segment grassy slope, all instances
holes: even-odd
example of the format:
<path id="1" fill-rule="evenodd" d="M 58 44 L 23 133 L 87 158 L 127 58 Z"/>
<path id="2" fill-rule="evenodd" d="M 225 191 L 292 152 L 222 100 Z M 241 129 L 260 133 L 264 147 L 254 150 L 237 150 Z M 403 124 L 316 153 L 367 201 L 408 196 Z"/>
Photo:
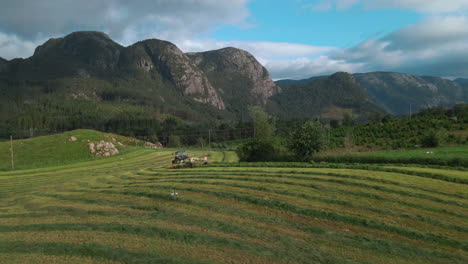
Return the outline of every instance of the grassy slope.
<path id="1" fill-rule="evenodd" d="M 393 151 L 378 152 L 372 153 L 373 156 L 393 158 L 414 158 L 412 157 L 427 158 L 429 157 L 434 158 L 448 159 L 457 158 L 468 159 L 468 146 L 457 146 L 455 147 L 441 147 L 437 148 L 417 149 L 413 150 Z M 364 153 L 356 153 L 356 155 L 367 155 Z M 430 154 L 426 153 L 430 151 Z"/>
<path id="2" fill-rule="evenodd" d="M 141 143 L 133 139 L 117 135 L 107 134 L 92 130 L 76 130 L 65 133 L 22 140 L 17 140 L 13 141 L 15 168 L 20 169 L 60 165 L 72 163 L 79 161 L 83 161 L 96 159 L 89 151 L 87 147 L 87 141 L 96 142 L 102 140 L 114 143 L 121 152 L 131 150 Z M 0 142 L 0 170 L 4 170 L 11 169 L 10 146 L 10 142 Z M 69 140 L 72 135 L 78 139 L 75 143 Z M 124 146 L 118 146 L 115 142 L 121 142 Z M 113 142 L 112 138 L 117 140 Z"/>
<path id="3" fill-rule="evenodd" d="M 388 151 L 376 152 L 358 152 L 338 154 L 330 154 L 328 153 L 320 154 L 314 159 L 317 161 L 328 161 L 330 162 L 334 160 L 341 162 L 357 162 L 364 163 L 368 162 L 373 163 L 416 163 L 440 165 L 449 164 L 462 164 L 465 168 L 467 163 L 468 164 L 468 146 L 454 146 L 452 147 L 444 147 L 421 149 Z"/>
<path id="4" fill-rule="evenodd" d="M 7 263 L 196 263 L 467 263 L 468 252 L 466 219 L 468 215 L 468 190 L 465 184 L 456 183 L 400 173 L 363 170 L 320 168 L 281 168 L 203 167 L 195 169 L 169 170 L 172 150 L 148 150 L 140 149 L 119 156 L 52 168 L 41 168 L 10 172 L 0 172 L 0 262 Z M 235 161 L 231 153 L 209 152 L 193 149 L 189 154 L 200 157 L 209 154 L 213 161 Z M 177 200 L 172 199 L 170 192 L 175 187 L 181 197 Z M 437 169 L 437 173 L 455 172 Z"/>

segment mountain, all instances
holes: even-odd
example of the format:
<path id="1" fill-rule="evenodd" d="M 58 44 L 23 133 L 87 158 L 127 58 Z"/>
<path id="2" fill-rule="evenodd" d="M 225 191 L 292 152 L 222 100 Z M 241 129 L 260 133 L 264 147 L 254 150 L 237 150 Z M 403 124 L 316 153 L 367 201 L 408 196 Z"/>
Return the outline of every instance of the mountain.
<path id="1" fill-rule="evenodd" d="M 170 42 L 155 39 L 145 40 L 126 47 L 119 45 L 102 32 L 87 31 L 72 33 L 62 38 L 51 39 L 36 48 L 34 55 L 26 59 L 0 60 L 0 130 L 4 127 L 58 129 L 71 129 L 84 127 L 102 129 L 114 129 L 121 126 L 131 126 L 130 120 L 162 120 L 173 116 L 193 122 L 206 122 L 221 119 L 234 119 L 246 111 L 248 105 L 265 105 L 269 97 L 279 92 L 280 88 L 272 80 L 265 68 L 248 52 L 233 48 L 229 48 L 207 52 L 186 54 Z M 139 121 L 140 125 L 147 121 Z"/>
<path id="2" fill-rule="evenodd" d="M 464 86 L 468 86 L 468 79 L 464 78 L 457 78 L 459 79 L 455 79 L 454 82 L 459 84 L 460 85 Z"/>
<path id="3" fill-rule="evenodd" d="M 452 81 L 438 77 L 422 76 L 416 76 L 407 74 L 390 72 L 372 72 L 370 73 L 359 73 L 354 75 L 358 83 L 363 87 L 370 98 L 380 107 L 392 114 L 407 114 L 411 111 L 416 112 L 424 108 L 439 106 L 449 106 L 468 101 L 468 85 L 463 85 L 463 78 L 456 81 Z M 300 80 L 284 80 L 278 81 L 275 83 L 289 86 L 304 83 L 308 83 L 312 82 L 318 78 L 325 78 L 323 76 Z"/>
<path id="4" fill-rule="evenodd" d="M 0 58 L 0 72 L 6 70 L 6 67 L 8 62 L 7 60 L 2 58 L 1 56 Z"/>
<path id="5" fill-rule="evenodd" d="M 237 112 L 241 112 L 248 105 L 263 105 L 267 103 L 268 98 L 276 94 L 280 91 L 280 87 L 273 82 L 268 72 L 252 55 L 245 51 L 233 48 L 225 48 L 223 49 L 199 53 L 189 53 L 188 55 L 192 60 L 206 75 L 212 84 L 220 90 L 229 110 Z"/>
<path id="6" fill-rule="evenodd" d="M 282 87 L 282 92 L 271 97 L 267 106 L 268 110 L 275 115 L 281 118 L 309 118 L 342 119 L 347 115 L 352 116 L 359 120 L 365 120 L 373 115 L 386 113 L 374 103 L 363 88 L 357 81 L 354 76 L 343 72 L 339 72 L 327 77 L 318 78 L 310 82 L 300 82 L 296 84 Z"/>
<path id="7" fill-rule="evenodd" d="M 392 114 L 405 114 L 410 111 L 410 107 L 413 112 L 419 111 L 420 109 L 439 106 L 451 106 L 458 103 L 464 102 L 467 90 L 456 83 L 446 79 L 435 77 L 419 76 L 415 76 L 407 74 L 387 72 L 376 72 L 372 73 L 355 74 L 356 78 L 366 90 L 370 96 L 374 99 L 377 104 Z"/>
<path id="8" fill-rule="evenodd" d="M 132 66 L 145 72 L 158 72 L 166 79 L 170 81 L 186 96 L 193 96 L 193 100 L 212 105 L 219 109 L 225 109 L 224 103 L 217 91 L 211 84 L 202 71 L 178 48 L 170 42 L 152 39 L 139 42 L 125 49 L 121 57 L 124 64 Z"/>

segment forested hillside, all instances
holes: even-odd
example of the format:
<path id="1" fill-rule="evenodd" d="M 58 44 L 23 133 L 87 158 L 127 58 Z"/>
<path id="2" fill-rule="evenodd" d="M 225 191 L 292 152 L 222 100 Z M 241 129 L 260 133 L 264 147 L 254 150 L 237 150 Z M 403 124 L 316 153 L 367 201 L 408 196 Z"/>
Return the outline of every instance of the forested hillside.
<path id="1" fill-rule="evenodd" d="M 385 114 L 385 112 L 375 104 L 352 75 L 340 72 L 328 77 L 320 78 L 310 82 L 305 82 L 289 86 L 283 86 L 283 92 L 271 97 L 267 107 L 270 112 L 283 119 L 302 118 L 343 119 L 346 117 L 363 121 L 368 120 L 371 115 Z"/>

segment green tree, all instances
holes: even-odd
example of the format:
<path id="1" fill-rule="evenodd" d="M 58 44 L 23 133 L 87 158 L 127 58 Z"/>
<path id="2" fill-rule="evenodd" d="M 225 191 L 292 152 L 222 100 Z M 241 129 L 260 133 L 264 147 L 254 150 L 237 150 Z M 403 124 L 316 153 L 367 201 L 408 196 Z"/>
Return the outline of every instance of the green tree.
<path id="1" fill-rule="evenodd" d="M 254 139 L 258 141 L 265 142 L 272 140 L 276 129 L 274 120 L 264 111 L 264 109 L 258 106 L 254 106 L 249 108 L 249 113 L 254 123 Z"/>
<path id="2" fill-rule="evenodd" d="M 421 145 L 424 147 L 432 148 L 433 147 L 437 147 L 442 144 L 444 143 L 447 138 L 447 134 L 445 129 L 441 129 L 435 130 L 436 129 L 431 129 L 424 135 L 421 141 Z"/>
<path id="3" fill-rule="evenodd" d="M 168 145 L 166 146 L 174 148 L 180 147 L 182 146 L 181 142 L 181 138 L 179 136 L 175 135 L 170 135 L 168 139 Z"/>
<path id="4" fill-rule="evenodd" d="M 206 146 L 207 146 L 207 142 L 206 139 L 202 138 L 204 137 L 201 137 L 197 138 L 197 145 L 203 148 Z"/>
<path id="5" fill-rule="evenodd" d="M 274 142 L 274 134 L 276 129 L 274 120 L 260 107 L 256 106 L 257 107 L 251 107 L 249 110 L 250 115 L 254 123 L 254 137 L 238 149 L 238 154 L 241 161 L 248 161 L 252 162 L 263 161 L 270 161 L 274 160 L 276 152 L 276 148 Z"/>
<path id="6" fill-rule="evenodd" d="M 295 153 L 298 158 L 302 160 L 309 160 L 312 156 L 315 153 L 325 149 L 327 145 L 327 130 L 320 122 L 316 121 L 308 121 L 300 128 L 292 132 L 289 137 L 288 142 L 288 148 Z"/>

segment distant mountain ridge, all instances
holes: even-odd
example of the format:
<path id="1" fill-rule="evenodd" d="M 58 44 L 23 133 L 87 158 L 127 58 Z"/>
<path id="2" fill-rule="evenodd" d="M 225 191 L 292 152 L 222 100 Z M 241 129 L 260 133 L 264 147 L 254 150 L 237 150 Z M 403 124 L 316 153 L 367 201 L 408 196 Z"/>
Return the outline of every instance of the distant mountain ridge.
<path id="1" fill-rule="evenodd" d="M 357 81 L 365 90 L 371 99 L 379 106 L 391 114 L 406 114 L 411 111 L 416 112 L 424 108 L 440 106 L 444 106 L 448 107 L 458 103 L 468 102 L 468 86 L 462 85 L 464 79 L 459 79 L 459 81 L 452 81 L 438 77 L 422 76 L 391 72 L 371 72 L 353 74 Z M 322 77 L 312 77 L 312 78 L 301 80 L 282 80 L 276 82 L 283 86 L 287 86 L 313 82 Z"/>
<path id="2" fill-rule="evenodd" d="M 381 115 L 386 114 L 385 111 L 375 104 L 353 75 L 343 72 L 339 72 L 327 77 L 320 77 L 307 82 L 299 82 L 293 85 L 287 85 L 282 87 L 282 92 L 276 95 L 271 97 L 267 106 L 270 111 L 281 118 L 305 118 L 342 119 L 347 115 L 355 119 L 362 121 L 367 120 L 373 115 Z"/>

